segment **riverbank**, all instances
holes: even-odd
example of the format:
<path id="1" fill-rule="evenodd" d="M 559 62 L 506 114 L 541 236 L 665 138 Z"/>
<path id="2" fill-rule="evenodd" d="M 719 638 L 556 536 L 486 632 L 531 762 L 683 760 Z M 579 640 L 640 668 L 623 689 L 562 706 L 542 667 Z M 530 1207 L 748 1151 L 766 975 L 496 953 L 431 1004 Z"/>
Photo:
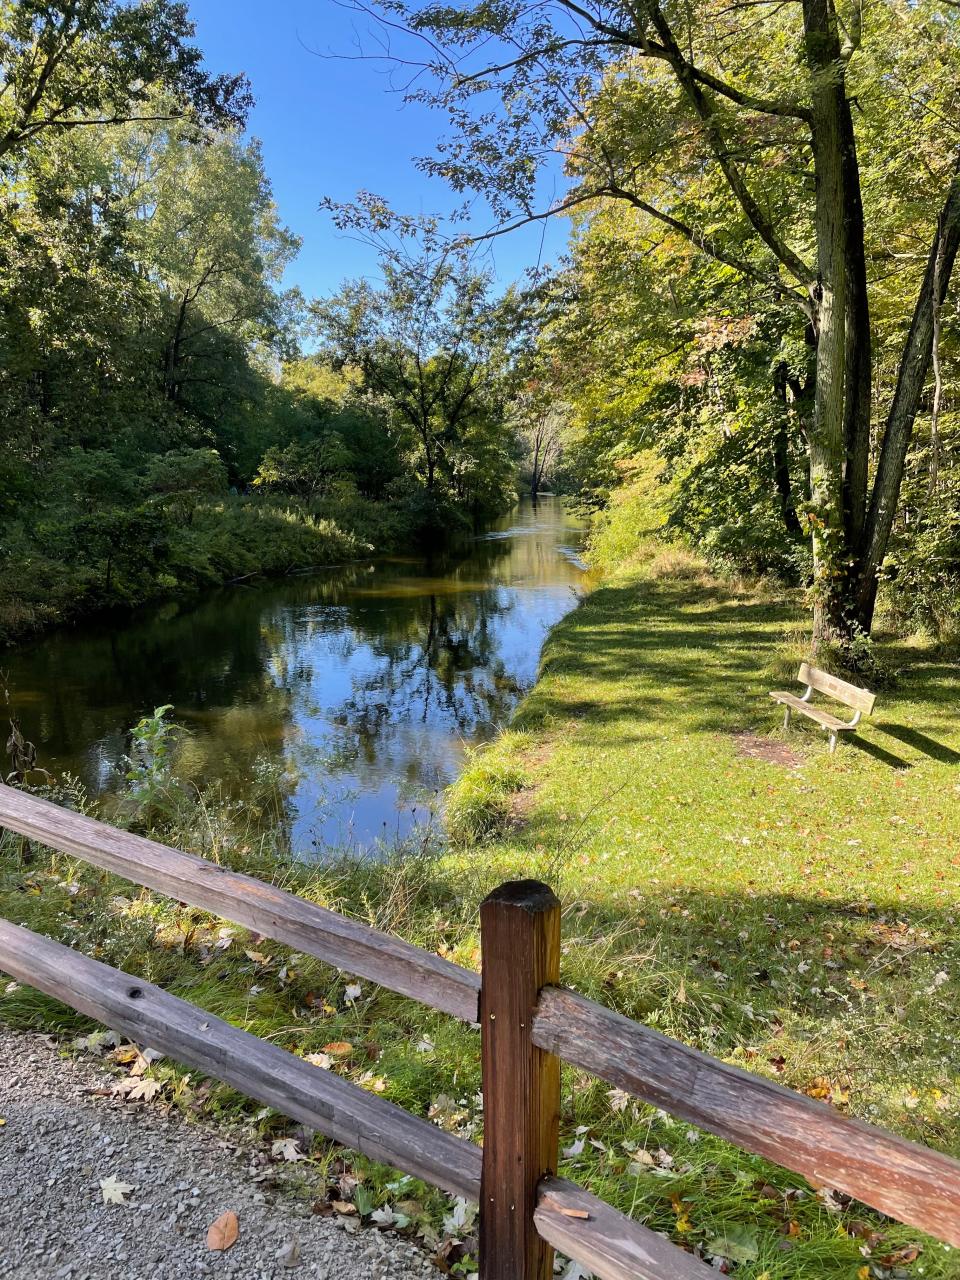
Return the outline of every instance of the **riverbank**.
<path id="1" fill-rule="evenodd" d="M 16 529 L 5 538 L 0 561 L 0 646 L 18 642 L 52 629 L 111 612 L 121 615 L 147 604 L 173 599 L 189 599 L 228 583 L 278 577 L 415 547 L 426 529 L 432 542 L 442 542 L 445 522 L 419 496 L 393 501 L 364 499 L 348 488 L 342 494 L 307 502 L 293 497 L 252 495 L 193 501 L 184 506 L 153 504 L 114 515 L 111 519 L 94 516 L 32 532 Z M 446 535 L 453 537 L 465 535 L 457 521 L 447 522 Z"/>
<path id="2" fill-rule="evenodd" d="M 651 547 L 637 563 L 610 576 L 554 630 L 544 655 L 540 679 L 504 737 L 478 753 L 450 797 L 452 848 L 417 841 L 382 863 L 343 861 L 319 869 L 298 865 L 244 824 L 244 814 L 211 804 L 155 812 L 146 825 L 155 835 L 260 875 L 471 966 L 478 964 L 477 907 L 485 892 L 504 879 L 533 875 L 553 883 L 565 905 L 563 981 L 659 1030 L 937 1148 L 960 1155 L 960 1051 L 958 1045 L 960 807 L 957 655 L 918 643 L 880 642 L 877 658 L 897 679 L 882 690 L 873 722 L 831 758 L 819 734 L 800 727 L 784 738 L 766 690 L 791 685 L 804 640 L 800 602 L 772 589 L 718 580 L 686 552 Z M 349 1077 L 469 1138 L 482 1130 L 476 1033 L 188 909 L 158 901 L 71 861 L 32 852 L 5 840 L 0 913 L 96 953 L 301 1054 L 317 1053 Z M 563 1081 L 564 1171 L 698 1253 L 720 1256 L 749 1280 L 959 1275 L 951 1252 L 568 1071 Z M 0 997 L 0 1018 L 12 1026 L 43 1025 L 76 1034 L 84 1021 L 23 987 Z M 233 1116 L 252 1113 L 229 1089 L 184 1086 L 176 1069 L 157 1063 L 158 1098 Z M 396 1199 L 391 1173 L 357 1160 L 365 1207 Z M 416 1221 L 435 1231 L 443 1216 L 440 1196 L 415 1189 Z M 335 1154 L 317 1142 L 317 1178 L 326 1179 Z M 266 1144 L 279 1129 L 276 1116 L 253 1120 Z"/>

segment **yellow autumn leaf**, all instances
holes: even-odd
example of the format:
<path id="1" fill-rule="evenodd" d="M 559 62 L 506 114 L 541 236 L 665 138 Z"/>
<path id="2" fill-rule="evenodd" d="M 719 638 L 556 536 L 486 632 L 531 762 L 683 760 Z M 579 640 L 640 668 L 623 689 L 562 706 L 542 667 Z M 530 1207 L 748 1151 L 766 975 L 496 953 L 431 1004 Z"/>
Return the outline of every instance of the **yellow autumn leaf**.
<path id="1" fill-rule="evenodd" d="M 676 1230 L 680 1233 L 687 1233 L 693 1230 L 693 1224 L 688 1214 L 685 1202 L 681 1200 L 679 1196 L 673 1195 L 671 1198 L 671 1203 L 676 1216 Z"/>

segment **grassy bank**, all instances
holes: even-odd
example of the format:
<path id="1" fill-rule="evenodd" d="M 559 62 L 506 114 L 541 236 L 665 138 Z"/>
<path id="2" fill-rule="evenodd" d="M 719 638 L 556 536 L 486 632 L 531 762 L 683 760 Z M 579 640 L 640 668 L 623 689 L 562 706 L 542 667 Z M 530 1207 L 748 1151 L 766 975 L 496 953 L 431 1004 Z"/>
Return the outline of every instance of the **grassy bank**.
<path id="1" fill-rule="evenodd" d="M 0 644 L 15 642 L 40 631 L 108 610 L 128 609 L 172 597 L 187 597 L 229 582 L 261 576 L 272 577 L 409 546 L 416 537 L 420 513 L 407 502 L 374 502 L 348 490 L 342 495 L 307 502 L 275 496 L 234 496 L 194 502 L 182 507 L 156 505 L 105 517 L 95 516 L 49 523 L 43 536 L 15 529 L 6 535 L 0 551 Z"/>
<path id="2" fill-rule="evenodd" d="M 876 656 L 890 676 L 872 723 L 830 758 L 821 734 L 800 726 L 785 740 L 766 690 L 790 685 L 803 645 L 799 601 L 770 590 L 717 580 L 686 552 L 654 548 L 610 577 L 552 633 L 538 683 L 503 739 L 478 754 L 450 797 L 451 848 L 427 840 L 378 862 L 305 869 L 257 834 L 256 811 L 272 800 L 251 793 L 248 810 L 226 809 L 208 795 L 201 804 L 172 788 L 126 820 L 210 856 L 282 881 L 302 893 L 470 965 L 477 965 L 477 907 L 485 892 L 505 878 L 533 875 L 553 883 L 565 905 L 563 981 L 662 1031 L 937 1148 L 960 1155 L 960 1025 L 957 869 L 960 865 L 960 668 L 954 655 L 919 642 L 881 641 Z M 482 1133 L 476 1033 L 342 975 L 209 918 L 8 838 L 4 846 L 0 912 L 138 973 L 298 1053 L 311 1055 L 409 1108 L 473 1139 Z M 564 1171 L 677 1241 L 751 1280 L 960 1275 L 954 1253 L 567 1070 L 564 1085 Z M 349 1172 L 362 1211 L 387 1201 L 427 1237 L 469 1239 L 469 1226 L 443 1225 L 439 1198 L 359 1161 Z M 268 1141 L 288 1130 L 280 1117 L 258 1114 L 226 1089 L 198 1084 L 162 1063 L 153 1067 L 163 1101 L 242 1118 Z M 15 1026 L 44 1025 L 77 1034 L 83 1021 L 23 987 L 0 996 L 0 1017 Z M 344 1193 L 339 1156 L 319 1141 L 303 1176 L 310 1195 Z"/>

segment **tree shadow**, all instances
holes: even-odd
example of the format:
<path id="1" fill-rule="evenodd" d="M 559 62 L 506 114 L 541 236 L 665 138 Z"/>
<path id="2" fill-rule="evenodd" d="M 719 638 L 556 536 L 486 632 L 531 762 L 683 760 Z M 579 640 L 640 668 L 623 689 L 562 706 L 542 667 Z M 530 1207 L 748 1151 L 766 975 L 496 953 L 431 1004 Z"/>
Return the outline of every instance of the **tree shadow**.
<path id="1" fill-rule="evenodd" d="M 942 763 L 953 764 L 960 764 L 960 753 L 930 737 L 919 730 L 898 724 L 878 724 L 872 727 L 923 754 Z"/>

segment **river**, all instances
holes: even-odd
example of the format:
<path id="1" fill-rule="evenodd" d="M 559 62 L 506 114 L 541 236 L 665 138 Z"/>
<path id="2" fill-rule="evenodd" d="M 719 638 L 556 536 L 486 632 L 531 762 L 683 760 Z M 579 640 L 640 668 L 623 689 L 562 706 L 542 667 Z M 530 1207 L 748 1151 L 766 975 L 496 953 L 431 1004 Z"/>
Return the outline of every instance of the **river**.
<path id="1" fill-rule="evenodd" d="M 241 798 L 253 770 L 283 771 L 290 839 L 301 856 L 318 856 L 331 847 L 369 850 L 403 836 L 434 815 L 439 792 L 456 777 L 467 747 L 488 739 L 506 724 L 519 698 L 534 680 L 546 631 L 574 606 L 583 586 L 582 527 L 558 499 L 525 500 L 455 557 L 377 559 L 258 585 L 218 590 L 199 601 L 173 602 L 134 615 L 52 633 L 1 658 L 14 714 L 38 751 L 38 762 L 54 774 L 73 773 L 95 796 L 121 786 L 131 726 L 161 704 L 172 704 L 171 718 L 189 732 L 179 750 L 178 771 L 198 786 L 220 781 L 228 795 Z"/>

